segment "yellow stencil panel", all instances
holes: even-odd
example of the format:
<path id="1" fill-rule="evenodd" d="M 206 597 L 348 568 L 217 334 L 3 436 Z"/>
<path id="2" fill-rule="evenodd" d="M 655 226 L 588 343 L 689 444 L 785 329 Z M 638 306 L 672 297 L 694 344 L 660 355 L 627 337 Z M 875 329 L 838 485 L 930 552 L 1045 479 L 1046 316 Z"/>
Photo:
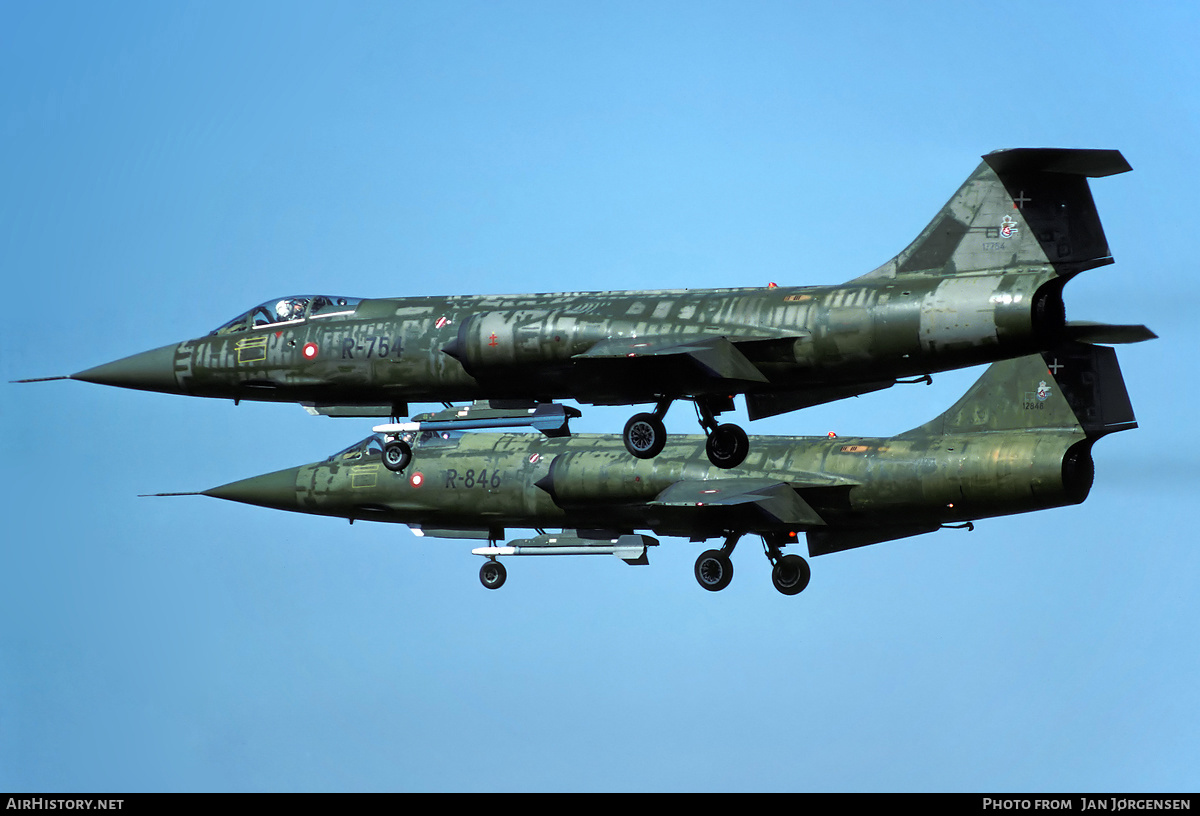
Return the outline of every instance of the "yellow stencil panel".
<path id="1" fill-rule="evenodd" d="M 351 488 L 362 488 L 375 487 L 377 483 L 377 474 L 378 466 L 375 464 L 354 466 L 350 468 L 351 480 Z"/>
<path id="2" fill-rule="evenodd" d="M 264 335 L 259 337 L 239 339 L 235 344 L 237 355 L 238 363 L 251 363 L 265 360 L 268 340 L 268 336 Z"/>

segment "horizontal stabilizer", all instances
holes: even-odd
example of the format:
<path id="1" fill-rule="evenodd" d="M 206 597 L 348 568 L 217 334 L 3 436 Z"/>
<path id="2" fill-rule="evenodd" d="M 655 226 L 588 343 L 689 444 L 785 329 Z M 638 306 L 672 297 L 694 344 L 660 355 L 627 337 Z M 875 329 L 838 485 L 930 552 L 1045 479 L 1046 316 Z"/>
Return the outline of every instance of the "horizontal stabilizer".
<path id="1" fill-rule="evenodd" d="M 994 151 L 983 158 L 1000 176 L 1039 172 L 1083 176 L 1095 178 L 1109 176 L 1131 171 L 1132 167 L 1118 150 L 1107 149 L 1027 148 Z"/>
<path id="2" fill-rule="evenodd" d="M 1134 343 L 1157 339 L 1157 335 L 1145 325 L 1119 325 L 1098 323 L 1086 321 L 1068 321 L 1064 329 L 1065 338 L 1079 342 L 1109 345 Z"/>
<path id="3" fill-rule="evenodd" d="M 824 521 L 809 504 L 802 499 L 793 487 L 784 482 L 761 479 L 718 479 L 676 482 L 648 504 L 655 506 L 684 507 L 731 507 L 754 505 L 773 519 L 784 524 L 805 525 L 824 525 Z"/>
<path id="4" fill-rule="evenodd" d="M 719 379 L 749 382 L 767 382 L 766 378 L 752 362 L 725 336 L 691 338 L 670 337 L 656 338 L 613 338 L 596 343 L 588 351 L 575 355 L 575 359 L 603 359 L 675 356 L 689 358 L 711 376 Z M 757 341 L 764 338 L 750 338 Z"/>

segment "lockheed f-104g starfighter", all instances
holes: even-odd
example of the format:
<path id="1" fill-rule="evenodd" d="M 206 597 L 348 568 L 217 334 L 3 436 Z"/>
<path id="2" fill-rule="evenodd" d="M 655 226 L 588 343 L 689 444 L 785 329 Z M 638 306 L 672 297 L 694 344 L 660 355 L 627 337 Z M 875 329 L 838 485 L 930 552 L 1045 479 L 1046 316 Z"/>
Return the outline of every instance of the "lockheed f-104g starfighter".
<path id="1" fill-rule="evenodd" d="M 69 375 L 71 379 L 147 390 L 217 398 L 301 403 L 314 414 L 405 418 L 411 403 L 490 400 L 492 411 L 521 413 L 553 400 L 655 406 L 630 418 L 623 433 L 624 446 L 635 458 L 654 458 L 666 445 L 665 412 L 674 400 L 694 402 L 710 463 L 724 469 L 739 465 L 750 447 L 741 427 L 715 419 L 744 394 L 750 420 L 887 388 L 900 381 L 927 381 L 931 373 L 1030 354 L 1067 340 L 1107 343 L 1153 338 L 1144 326 L 1110 326 L 1066 321 L 1062 288 L 1075 274 L 1113 262 L 1087 180 L 1131 169 L 1116 150 L 1025 149 L 991 152 L 908 248 L 872 272 L 840 285 L 362 299 L 312 295 L 275 298 L 237 316 L 203 337 L 169 345 Z M 565 414 L 557 432 L 567 433 Z"/>
<path id="2" fill-rule="evenodd" d="M 479 574 L 484 587 L 498 588 L 507 572 L 499 559 L 527 555 L 610 554 L 635 564 L 646 564 L 648 548 L 659 542 L 643 531 L 701 541 L 721 537 L 724 545 L 701 553 L 695 564 L 695 577 L 706 590 L 722 590 L 732 578 L 731 551 L 744 534 L 761 535 L 776 589 L 791 596 L 805 589 L 811 572 L 804 557 L 782 551 L 805 535 L 810 557 L 969 524 L 979 519 L 1080 503 L 1088 496 L 1094 476 L 1092 445 L 1107 433 L 1137 427 L 1113 349 L 1073 342 L 1047 352 L 992 364 L 954 407 L 922 426 L 889 438 L 755 437 L 747 459 L 732 470 L 714 467 L 700 452 L 699 437 L 674 437 L 656 459 L 629 458 L 619 436 L 581 435 L 554 438 L 534 433 L 461 432 L 418 427 L 406 433 L 413 454 L 401 472 L 383 466 L 383 435 L 374 435 L 322 461 L 257 476 L 203 491 L 203 495 L 300 513 L 407 524 L 423 536 L 478 540 L 474 552 L 487 558 Z M 505 541 L 509 528 L 532 529 L 532 537 Z"/>

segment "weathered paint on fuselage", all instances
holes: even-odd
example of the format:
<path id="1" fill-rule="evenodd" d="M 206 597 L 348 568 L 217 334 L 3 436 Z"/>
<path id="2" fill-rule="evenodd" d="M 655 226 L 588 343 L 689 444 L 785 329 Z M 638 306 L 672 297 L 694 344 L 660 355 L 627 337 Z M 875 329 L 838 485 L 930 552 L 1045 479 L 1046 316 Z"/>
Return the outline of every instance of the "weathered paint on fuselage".
<path id="1" fill-rule="evenodd" d="M 377 457 L 362 453 L 352 458 L 327 460 L 278 474 L 295 483 L 294 502 L 289 495 L 273 506 L 298 512 L 453 529 L 486 529 L 498 540 L 507 528 L 580 528 L 623 531 L 652 530 L 660 534 L 708 538 L 730 531 L 757 532 L 820 529 L 820 525 L 783 524 L 749 508 L 742 514 L 728 507 L 662 507 L 650 503 L 667 488 L 680 481 L 763 479 L 790 483 L 831 528 L 941 524 L 1011 514 L 1081 502 L 1090 486 L 1064 466 L 1074 445 L 1088 445 L 1082 432 L 972 434 L 881 438 L 755 437 L 747 460 L 738 468 L 723 471 L 712 466 L 703 453 L 703 436 L 677 436 L 655 460 L 629 458 L 619 437 L 586 434 L 554 440 L 534 434 L 475 433 L 415 446 L 413 462 L 402 475 L 386 470 Z"/>
<path id="2" fill-rule="evenodd" d="M 697 398 L 704 413 L 727 411 L 730 395 L 745 394 L 750 418 L 772 415 L 887 387 L 897 379 L 1021 356 L 1070 339 L 1086 339 L 1096 329 L 1066 324 L 1061 289 L 1074 275 L 1113 262 L 1087 180 L 1130 170 L 1120 152 L 1108 150 L 1016 149 L 989 153 L 911 244 L 883 265 L 842 285 L 823 286 L 459 296 L 361 300 L 348 297 L 300 296 L 265 302 L 202 338 L 136 355 L 76 373 L 69 378 L 117 386 L 224 398 L 302 403 L 330 415 L 407 415 L 409 403 L 473 400 L 575 400 L 586 403 L 626 404 Z M 1109 327 L 1106 334 L 1133 341 L 1153 336 L 1144 327 Z"/>
<path id="3" fill-rule="evenodd" d="M 560 399 L 619 404 L 653 401 L 661 396 L 783 391 L 926 374 L 1024 354 L 1044 346 L 1054 318 L 1039 326 L 1039 289 L 1057 299 L 1060 285 L 1051 266 L 969 276 L 889 279 L 825 287 L 571 293 L 362 300 L 353 314 L 296 321 L 182 342 L 175 351 L 175 376 L 181 394 L 238 399 L 354 405 L 512 398 Z M 580 356 L 605 339 L 692 339 L 703 336 L 728 338 L 764 374 L 764 382 L 730 382 L 672 356 L 595 359 Z"/>

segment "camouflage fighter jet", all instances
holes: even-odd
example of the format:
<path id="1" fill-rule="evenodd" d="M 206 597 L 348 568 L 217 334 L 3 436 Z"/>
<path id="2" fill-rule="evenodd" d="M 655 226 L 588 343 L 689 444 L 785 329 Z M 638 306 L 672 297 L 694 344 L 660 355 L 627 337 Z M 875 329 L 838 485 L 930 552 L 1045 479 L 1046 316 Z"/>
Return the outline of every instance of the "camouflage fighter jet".
<path id="1" fill-rule="evenodd" d="M 1066 321 L 1062 293 L 1065 283 L 1080 272 L 1113 262 L 1086 179 L 1131 170 L 1116 150 L 1014 149 L 990 153 L 911 245 L 878 269 L 842 285 L 369 299 L 308 295 L 270 299 L 197 339 L 176 343 L 59 378 L 195 396 L 300 403 L 315 415 L 407 417 L 410 403 L 491 400 L 492 424 L 507 410 L 518 423 L 540 403 L 543 421 L 555 414 L 554 432 L 566 434 L 569 411 L 552 401 L 570 399 L 589 404 L 653 404 L 654 410 L 635 414 L 624 428 L 623 445 L 635 458 L 654 458 L 667 442 L 663 417 L 673 400 L 694 402 L 711 464 L 728 469 L 743 462 L 750 445 L 741 427 L 716 420 L 743 393 L 751 420 L 890 387 L 900 381 L 928 381 L 932 373 L 1034 353 L 1062 341 L 1133 342 L 1155 336 L 1143 326 L 1110 326 Z M 480 427 L 464 415 L 460 429 Z"/>
<path id="2" fill-rule="evenodd" d="M 701 540 L 724 538 L 724 546 L 700 554 L 694 572 L 701 586 L 714 592 L 728 586 L 732 576 L 731 552 L 742 535 L 761 535 L 776 589 L 790 596 L 804 590 L 811 574 L 805 558 L 781 550 L 805 533 L 810 557 L 952 527 L 970 527 L 973 520 L 1079 503 L 1090 493 L 1094 472 L 1091 448 L 1100 436 L 1137 426 L 1113 349 L 1074 343 L 1049 352 L 995 363 L 953 407 L 929 423 L 891 438 L 757 437 L 746 462 L 732 470 L 716 468 L 699 453 L 698 437 L 672 439 L 654 461 L 627 457 L 620 437 L 595 434 L 553 439 L 533 433 L 467 433 L 419 428 L 407 434 L 415 455 L 403 473 L 382 466 L 382 436 L 373 436 L 323 461 L 249 478 L 198 493 L 157 495 L 202 495 L 302 513 L 408 524 L 418 535 L 479 540 L 475 553 L 488 558 L 479 573 L 483 586 L 494 589 L 505 583 L 506 571 L 498 558 L 527 555 L 612 554 L 634 564 L 647 564 L 647 548 L 659 542 L 637 530 Z M 500 545 L 508 528 L 531 528 L 537 534 Z"/>

